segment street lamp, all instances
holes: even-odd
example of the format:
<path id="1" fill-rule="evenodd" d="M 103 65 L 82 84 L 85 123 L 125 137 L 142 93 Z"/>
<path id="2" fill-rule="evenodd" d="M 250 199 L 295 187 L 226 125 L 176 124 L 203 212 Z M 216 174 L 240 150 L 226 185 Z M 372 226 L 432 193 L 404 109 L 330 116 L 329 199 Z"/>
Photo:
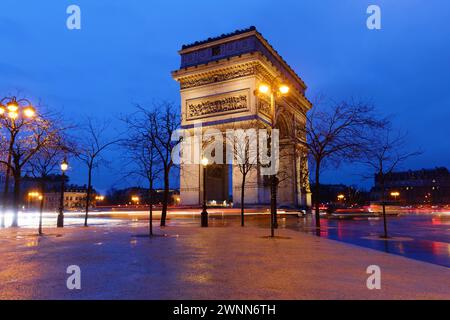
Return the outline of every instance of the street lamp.
<path id="1" fill-rule="evenodd" d="M 134 202 L 137 206 L 139 204 L 140 198 L 137 196 L 132 196 L 131 198 L 132 202 Z"/>
<path id="2" fill-rule="evenodd" d="M 277 77 L 270 85 L 263 83 L 259 85 L 258 89 L 259 93 L 266 95 L 270 97 L 270 107 L 272 115 L 271 118 L 271 127 L 272 133 L 275 128 L 277 124 L 276 102 L 276 98 L 281 96 L 288 95 L 290 88 L 285 84 L 281 83 L 277 83 Z M 278 180 L 275 173 L 271 177 L 271 236 L 274 237 L 274 229 L 278 227 L 277 222 L 277 204 L 276 200 L 277 194 L 277 188 Z"/>
<path id="3" fill-rule="evenodd" d="M 2 201 L 3 205 L 3 211 L 6 210 L 6 203 L 8 198 L 9 188 L 9 182 L 11 173 L 12 157 L 12 153 L 16 137 L 17 137 L 20 129 L 25 122 L 24 120 L 34 118 L 36 112 L 31 102 L 27 99 L 18 99 L 15 97 L 6 97 L 0 100 L 0 120 L 4 123 L 4 127 L 8 129 L 10 136 L 5 177 L 5 184 Z M 12 226 L 18 226 L 17 208 L 15 208 L 15 213 Z M 3 212 L 1 218 L 1 227 L 5 227 L 5 213 Z M 22 120 L 22 122 L 16 123 L 17 119 Z"/>
<path id="4" fill-rule="evenodd" d="M 201 215 L 201 227 L 208 227 L 208 216 L 206 198 L 206 170 L 208 163 L 208 159 L 204 157 L 201 161 L 201 163 L 203 167 L 203 203 Z"/>
<path id="5" fill-rule="evenodd" d="M 261 84 L 259 87 L 260 94 L 261 93 L 266 94 L 268 93 L 270 89 L 268 85 L 264 84 Z"/>
<path id="6" fill-rule="evenodd" d="M 36 112 L 30 101 L 27 99 L 18 99 L 15 97 L 4 97 L 0 102 L 0 116 L 5 119 L 9 118 L 13 120 L 17 118 L 21 115 L 25 118 L 32 118 L 35 116 Z"/>
<path id="7" fill-rule="evenodd" d="M 34 203 L 32 202 L 37 199 L 40 200 L 41 196 L 42 197 L 40 193 L 38 192 L 32 191 L 28 193 L 28 209 L 30 209 Z"/>
<path id="8" fill-rule="evenodd" d="M 24 113 L 25 117 L 30 118 L 34 117 L 35 113 L 36 113 L 33 107 L 29 106 L 28 106 L 23 109 L 23 115 Z"/>
<path id="9" fill-rule="evenodd" d="M 394 200 L 397 201 L 397 199 L 400 195 L 401 194 L 397 191 L 394 191 L 389 194 L 393 197 L 394 197 Z"/>
<path id="10" fill-rule="evenodd" d="M 64 227 L 64 202 L 65 176 L 65 172 L 66 172 L 68 168 L 68 164 L 66 160 L 67 159 L 64 159 L 61 164 L 61 169 L 62 173 L 61 177 L 62 179 L 61 186 L 60 201 L 59 212 L 57 220 L 57 227 L 60 228 Z"/>
<path id="11" fill-rule="evenodd" d="M 279 90 L 281 94 L 288 94 L 289 90 L 290 90 L 288 86 L 286 85 L 280 85 Z"/>

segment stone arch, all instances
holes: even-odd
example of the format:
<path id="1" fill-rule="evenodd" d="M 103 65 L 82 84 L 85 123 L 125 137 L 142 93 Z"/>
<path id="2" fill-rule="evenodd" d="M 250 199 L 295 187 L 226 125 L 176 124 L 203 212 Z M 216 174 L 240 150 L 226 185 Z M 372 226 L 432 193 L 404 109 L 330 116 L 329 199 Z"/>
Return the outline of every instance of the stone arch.
<path id="1" fill-rule="evenodd" d="M 280 139 L 285 139 L 289 137 L 291 133 L 292 127 L 292 126 L 288 118 L 285 114 L 280 114 L 277 120 L 277 124 L 276 127 L 279 131 Z"/>

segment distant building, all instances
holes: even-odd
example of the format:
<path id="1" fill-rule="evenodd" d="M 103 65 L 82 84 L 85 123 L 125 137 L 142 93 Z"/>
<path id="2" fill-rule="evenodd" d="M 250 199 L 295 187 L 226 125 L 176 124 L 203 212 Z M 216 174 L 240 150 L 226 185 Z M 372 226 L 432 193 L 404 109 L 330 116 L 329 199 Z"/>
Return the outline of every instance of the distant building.
<path id="1" fill-rule="evenodd" d="M 65 188 L 64 197 L 64 210 L 78 210 L 83 209 L 86 203 L 87 187 L 85 186 L 70 185 Z M 60 199 L 61 195 L 60 191 L 54 190 L 53 192 L 49 192 L 44 194 L 44 205 L 45 209 L 50 210 L 57 210 L 60 205 Z M 95 206 L 95 198 L 91 202 L 91 206 Z"/>
<path id="2" fill-rule="evenodd" d="M 320 194 L 320 202 L 324 204 L 343 205 L 341 206 L 362 205 L 368 203 L 370 199 L 369 192 L 360 190 L 354 186 L 350 186 L 342 184 L 321 184 L 319 192 Z M 313 183 L 310 188 L 313 191 L 312 198 L 314 202 L 315 200 L 314 194 L 315 186 Z"/>
<path id="3" fill-rule="evenodd" d="M 26 176 L 22 178 L 21 190 L 22 198 L 26 208 L 31 209 L 37 209 L 40 205 L 40 199 L 42 198 L 41 183 L 40 178 L 37 178 Z M 65 178 L 64 205 L 65 210 L 79 210 L 84 208 L 87 194 L 87 185 L 80 186 L 71 184 L 68 184 L 69 179 L 66 175 Z M 55 211 L 59 209 L 60 204 L 62 177 L 61 175 L 49 175 L 45 182 L 45 191 L 43 195 L 44 199 L 44 209 L 46 210 Z M 91 206 L 93 208 L 96 204 L 96 192 L 94 188 L 92 191 Z"/>
<path id="4" fill-rule="evenodd" d="M 41 189 L 42 185 L 42 179 L 26 175 L 22 177 L 20 187 L 20 195 L 22 202 L 26 208 L 38 208 L 40 205 L 40 198 L 42 197 L 42 193 Z M 45 185 L 46 192 L 60 192 L 61 188 L 62 180 L 62 175 L 56 174 L 49 174 L 45 179 Z M 65 175 L 65 182 L 67 185 L 69 178 Z M 44 204 L 45 207 L 45 201 Z"/>
<path id="5" fill-rule="evenodd" d="M 385 176 L 386 197 L 392 202 L 398 202 L 404 204 L 450 204 L 450 173 L 446 167 L 439 167 L 434 169 L 425 169 L 413 171 L 394 172 Z M 375 185 L 371 192 L 373 200 L 381 200 L 381 176 L 375 175 Z"/>
<path id="6" fill-rule="evenodd" d="M 41 186 L 42 188 L 42 182 L 41 178 L 37 178 L 26 175 L 21 179 L 20 197 L 25 208 L 33 210 L 39 208 L 42 195 Z M 60 205 L 60 200 L 62 180 L 62 175 L 56 174 L 52 174 L 47 176 L 45 180 L 44 205 L 44 210 L 58 210 Z M 84 208 L 87 194 L 87 186 L 69 185 L 69 177 L 64 175 L 65 181 L 64 204 L 65 210 L 76 210 Z M 91 207 L 95 207 L 97 202 L 95 189 L 92 189 Z M 4 189 L 4 175 L 0 174 L 0 189 L 2 193 Z M 10 198 L 12 197 L 13 181 L 10 186 Z"/>
<path id="7" fill-rule="evenodd" d="M 151 197 L 148 188 L 136 187 L 130 187 L 123 189 L 113 189 L 108 192 L 106 196 L 105 205 L 147 205 L 151 203 L 156 205 L 162 203 L 164 190 L 162 189 L 157 189 L 153 190 Z M 179 191 L 174 189 L 169 189 L 169 205 L 179 204 L 180 200 L 180 195 Z"/>

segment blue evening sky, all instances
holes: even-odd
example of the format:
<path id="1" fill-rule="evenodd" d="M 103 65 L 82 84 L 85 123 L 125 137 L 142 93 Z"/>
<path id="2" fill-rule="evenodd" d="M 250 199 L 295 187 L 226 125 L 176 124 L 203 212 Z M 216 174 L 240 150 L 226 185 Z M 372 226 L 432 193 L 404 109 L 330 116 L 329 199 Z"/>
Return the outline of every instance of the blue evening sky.
<path id="1" fill-rule="evenodd" d="M 254 25 L 278 51 L 308 85 L 308 97 L 313 98 L 319 92 L 339 100 L 352 96 L 365 98 L 373 102 L 382 113 L 395 115 L 398 128 L 409 129 L 411 149 L 417 146 L 424 151 L 423 155 L 410 160 L 403 167 L 414 169 L 441 166 L 450 167 L 450 2 L 445 0 L 343 0 L 227 1 L 61 0 L 0 0 L 0 96 L 21 92 L 34 101 L 40 100 L 55 109 L 62 110 L 66 118 L 75 120 L 86 114 L 114 119 L 132 109 L 134 103 L 149 103 L 155 100 L 164 99 L 179 103 L 178 86 L 169 73 L 179 67 L 178 51 L 181 45 Z M 115 159 L 108 168 L 96 171 L 94 182 L 96 189 L 105 190 L 112 185 L 121 186 L 119 153 L 114 149 L 107 155 Z M 331 170 L 325 171 L 324 182 L 354 183 L 368 186 L 372 181 L 364 181 L 347 166 L 338 172 Z M 378 4 L 382 11 L 382 29 L 377 32 L 366 29 L 366 10 L 369 4 Z M 82 14 L 82 29 L 70 31 L 66 27 L 66 7 L 72 4 L 80 5 Z M 86 175 L 78 163 L 72 163 L 71 176 L 73 182 L 83 184 Z M 120 130 L 120 126 L 115 119 L 113 126 Z"/>

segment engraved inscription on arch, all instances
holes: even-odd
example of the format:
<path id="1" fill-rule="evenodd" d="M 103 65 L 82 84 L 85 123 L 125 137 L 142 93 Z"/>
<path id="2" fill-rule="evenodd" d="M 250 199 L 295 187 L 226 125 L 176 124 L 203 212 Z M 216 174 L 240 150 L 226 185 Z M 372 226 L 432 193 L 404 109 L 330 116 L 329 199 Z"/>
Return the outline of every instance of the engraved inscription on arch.
<path id="1" fill-rule="evenodd" d="M 232 113 L 247 111 L 249 106 L 249 88 L 244 90 L 241 90 L 227 93 L 199 98 L 186 100 L 186 109 L 187 121 L 204 117 L 217 116 Z"/>

